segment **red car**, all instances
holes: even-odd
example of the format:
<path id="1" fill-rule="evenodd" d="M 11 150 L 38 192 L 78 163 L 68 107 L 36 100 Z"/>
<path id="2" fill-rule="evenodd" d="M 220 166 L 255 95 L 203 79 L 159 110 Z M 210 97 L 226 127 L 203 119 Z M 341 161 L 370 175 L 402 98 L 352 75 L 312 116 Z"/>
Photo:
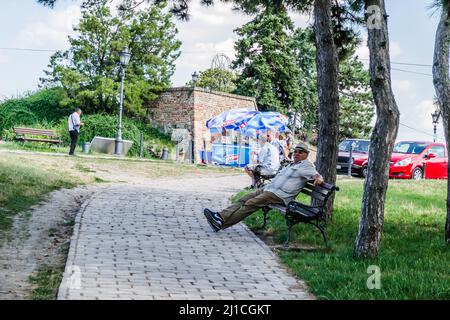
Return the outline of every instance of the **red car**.
<path id="1" fill-rule="evenodd" d="M 370 141 L 362 139 L 346 139 L 339 144 L 339 151 L 337 165 L 337 172 L 348 173 L 350 147 L 353 146 L 352 153 L 352 173 L 360 176 L 365 177 L 367 173 L 367 168 L 368 156 Z"/>
<path id="2" fill-rule="evenodd" d="M 423 178 L 430 179 L 447 179 L 448 154 L 445 145 L 441 143 L 424 142 L 416 141 L 403 141 L 395 144 L 394 147 L 390 163 L 389 177 L 391 178 L 410 179 L 419 180 Z"/>

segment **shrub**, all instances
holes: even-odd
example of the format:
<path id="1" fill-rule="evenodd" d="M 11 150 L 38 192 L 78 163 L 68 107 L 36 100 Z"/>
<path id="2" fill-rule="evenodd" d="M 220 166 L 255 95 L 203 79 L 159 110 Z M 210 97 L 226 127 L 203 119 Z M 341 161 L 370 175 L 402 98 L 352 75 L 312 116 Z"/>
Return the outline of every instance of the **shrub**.
<path id="1" fill-rule="evenodd" d="M 143 157 L 155 156 L 164 148 L 173 149 L 173 144 L 168 136 L 161 133 L 155 129 L 151 128 L 142 121 L 123 118 L 122 123 L 122 140 L 133 140 L 133 144 L 127 155 L 134 156 L 139 156 L 140 136 L 142 131 L 143 135 L 144 143 L 143 152 Z M 117 134 L 118 121 L 118 117 L 104 114 L 83 115 L 81 121 L 85 124 L 80 131 L 79 143 L 90 142 L 96 136 L 111 138 L 115 138 Z M 59 123 L 56 130 L 61 138 L 67 145 L 71 142 L 67 128 L 67 119 L 63 118 Z"/>
<path id="2" fill-rule="evenodd" d="M 0 107 L 0 129 L 9 129 L 19 124 L 27 126 L 34 124 L 38 122 L 38 117 L 25 106 L 8 101 Z"/>
<path id="3" fill-rule="evenodd" d="M 6 101 L 0 105 L 0 132 L 4 129 L 9 129 L 15 126 L 32 126 L 37 128 L 35 125 L 43 124 L 41 127 L 49 128 L 62 117 L 69 114 L 70 110 L 60 107 L 60 101 L 65 98 L 65 93 L 59 88 L 55 88 L 51 89 L 44 89 L 17 99 L 11 99 Z"/>
<path id="4" fill-rule="evenodd" d="M 25 103 L 28 108 L 40 119 L 49 122 L 57 122 L 61 117 L 68 116 L 73 110 L 69 107 L 63 107 L 60 102 L 66 99 L 66 94 L 62 88 L 52 88 L 50 89 L 45 89 L 41 90 L 30 96 L 25 99 Z"/>

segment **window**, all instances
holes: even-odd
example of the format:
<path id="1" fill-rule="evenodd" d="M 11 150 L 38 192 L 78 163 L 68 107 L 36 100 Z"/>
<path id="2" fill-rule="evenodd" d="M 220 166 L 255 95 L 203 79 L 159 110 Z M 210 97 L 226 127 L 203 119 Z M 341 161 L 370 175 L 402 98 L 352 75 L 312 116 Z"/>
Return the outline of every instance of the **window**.
<path id="1" fill-rule="evenodd" d="M 407 142 L 402 142 L 394 145 L 394 147 L 393 152 L 397 153 L 412 154 L 420 154 L 427 147 L 427 143 Z"/>
<path id="2" fill-rule="evenodd" d="M 436 155 L 436 157 L 445 157 L 445 151 L 443 146 L 433 146 L 427 151 L 427 155 L 428 154 L 432 153 Z"/>
<path id="3" fill-rule="evenodd" d="M 353 144 L 353 151 L 358 152 L 364 153 L 368 153 L 369 151 L 369 147 L 370 143 L 369 141 L 355 140 L 343 140 L 339 145 L 339 151 L 345 152 L 349 152 L 350 150 L 351 145 Z"/>

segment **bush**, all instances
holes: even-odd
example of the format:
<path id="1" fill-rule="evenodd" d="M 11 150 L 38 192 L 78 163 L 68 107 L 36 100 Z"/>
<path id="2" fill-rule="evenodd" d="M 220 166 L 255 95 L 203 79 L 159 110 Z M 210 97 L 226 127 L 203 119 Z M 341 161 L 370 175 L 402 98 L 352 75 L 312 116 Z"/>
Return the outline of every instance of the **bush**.
<path id="1" fill-rule="evenodd" d="M 70 114 L 70 110 L 60 107 L 60 102 L 65 96 L 64 92 L 59 88 L 52 89 L 44 89 L 32 94 L 27 95 L 22 98 L 8 100 L 0 105 L 0 133 L 4 129 L 9 129 L 15 126 L 31 126 L 37 128 L 49 128 L 62 117 Z"/>
<path id="2" fill-rule="evenodd" d="M 127 155 L 134 156 L 139 156 L 140 136 L 142 131 L 144 143 L 143 152 L 143 157 L 157 156 L 163 148 L 173 149 L 174 147 L 169 137 L 150 127 L 142 121 L 123 118 L 122 123 L 122 140 L 133 140 L 133 144 Z M 117 134 L 118 121 L 118 117 L 102 114 L 88 115 L 82 117 L 82 121 L 85 125 L 80 129 L 79 143 L 90 142 L 96 136 L 111 138 L 115 138 Z M 63 118 L 59 123 L 56 130 L 61 138 L 67 145 L 71 142 L 67 128 L 67 119 Z"/>
<path id="3" fill-rule="evenodd" d="M 8 101 L 0 107 L 0 128 L 1 130 L 5 129 L 9 129 L 19 124 L 29 126 L 39 122 L 37 116 L 26 107 L 19 104 L 14 103 L 10 101 Z"/>
<path id="4" fill-rule="evenodd" d="M 43 120 L 54 123 L 58 121 L 63 117 L 67 116 L 73 111 L 72 108 L 64 107 L 61 106 L 61 101 L 66 99 L 66 94 L 62 88 L 53 88 L 51 89 L 45 89 L 41 90 L 30 96 L 24 99 L 24 102 L 29 109 L 42 121 Z"/>

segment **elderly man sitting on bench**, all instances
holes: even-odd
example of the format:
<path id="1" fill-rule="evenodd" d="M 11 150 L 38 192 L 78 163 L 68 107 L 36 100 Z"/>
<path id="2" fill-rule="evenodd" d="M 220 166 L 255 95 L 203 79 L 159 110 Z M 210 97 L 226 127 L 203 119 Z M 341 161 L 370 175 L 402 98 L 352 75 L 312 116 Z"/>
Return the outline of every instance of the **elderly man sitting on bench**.
<path id="1" fill-rule="evenodd" d="M 294 162 L 281 170 L 276 176 L 271 183 L 264 188 L 245 196 L 236 203 L 225 209 L 220 212 L 214 212 L 208 209 L 204 209 L 204 214 L 207 220 L 215 232 L 229 227 L 239 222 L 258 210 L 270 204 L 282 204 L 286 205 L 296 197 L 308 181 L 314 180 L 314 184 L 323 184 L 323 177 L 316 171 L 315 167 L 307 158 L 309 154 L 308 146 L 304 143 L 299 143 L 294 150 Z"/>
<path id="2" fill-rule="evenodd" d="M 267 135 L 262 135 L 259 137 L 259 141 L 261 148 L 258 154 L 258 163 L 254 165 L 249 165 L 245 167 L 246 173 L 251 177 L 252 181 L 250 188 L 255 188 L 259 187 L 261 174 L 267 176 L 276 174 L 280 166 L 279 154 L 277 148 L 272 145 L 269 141 Z"/>

